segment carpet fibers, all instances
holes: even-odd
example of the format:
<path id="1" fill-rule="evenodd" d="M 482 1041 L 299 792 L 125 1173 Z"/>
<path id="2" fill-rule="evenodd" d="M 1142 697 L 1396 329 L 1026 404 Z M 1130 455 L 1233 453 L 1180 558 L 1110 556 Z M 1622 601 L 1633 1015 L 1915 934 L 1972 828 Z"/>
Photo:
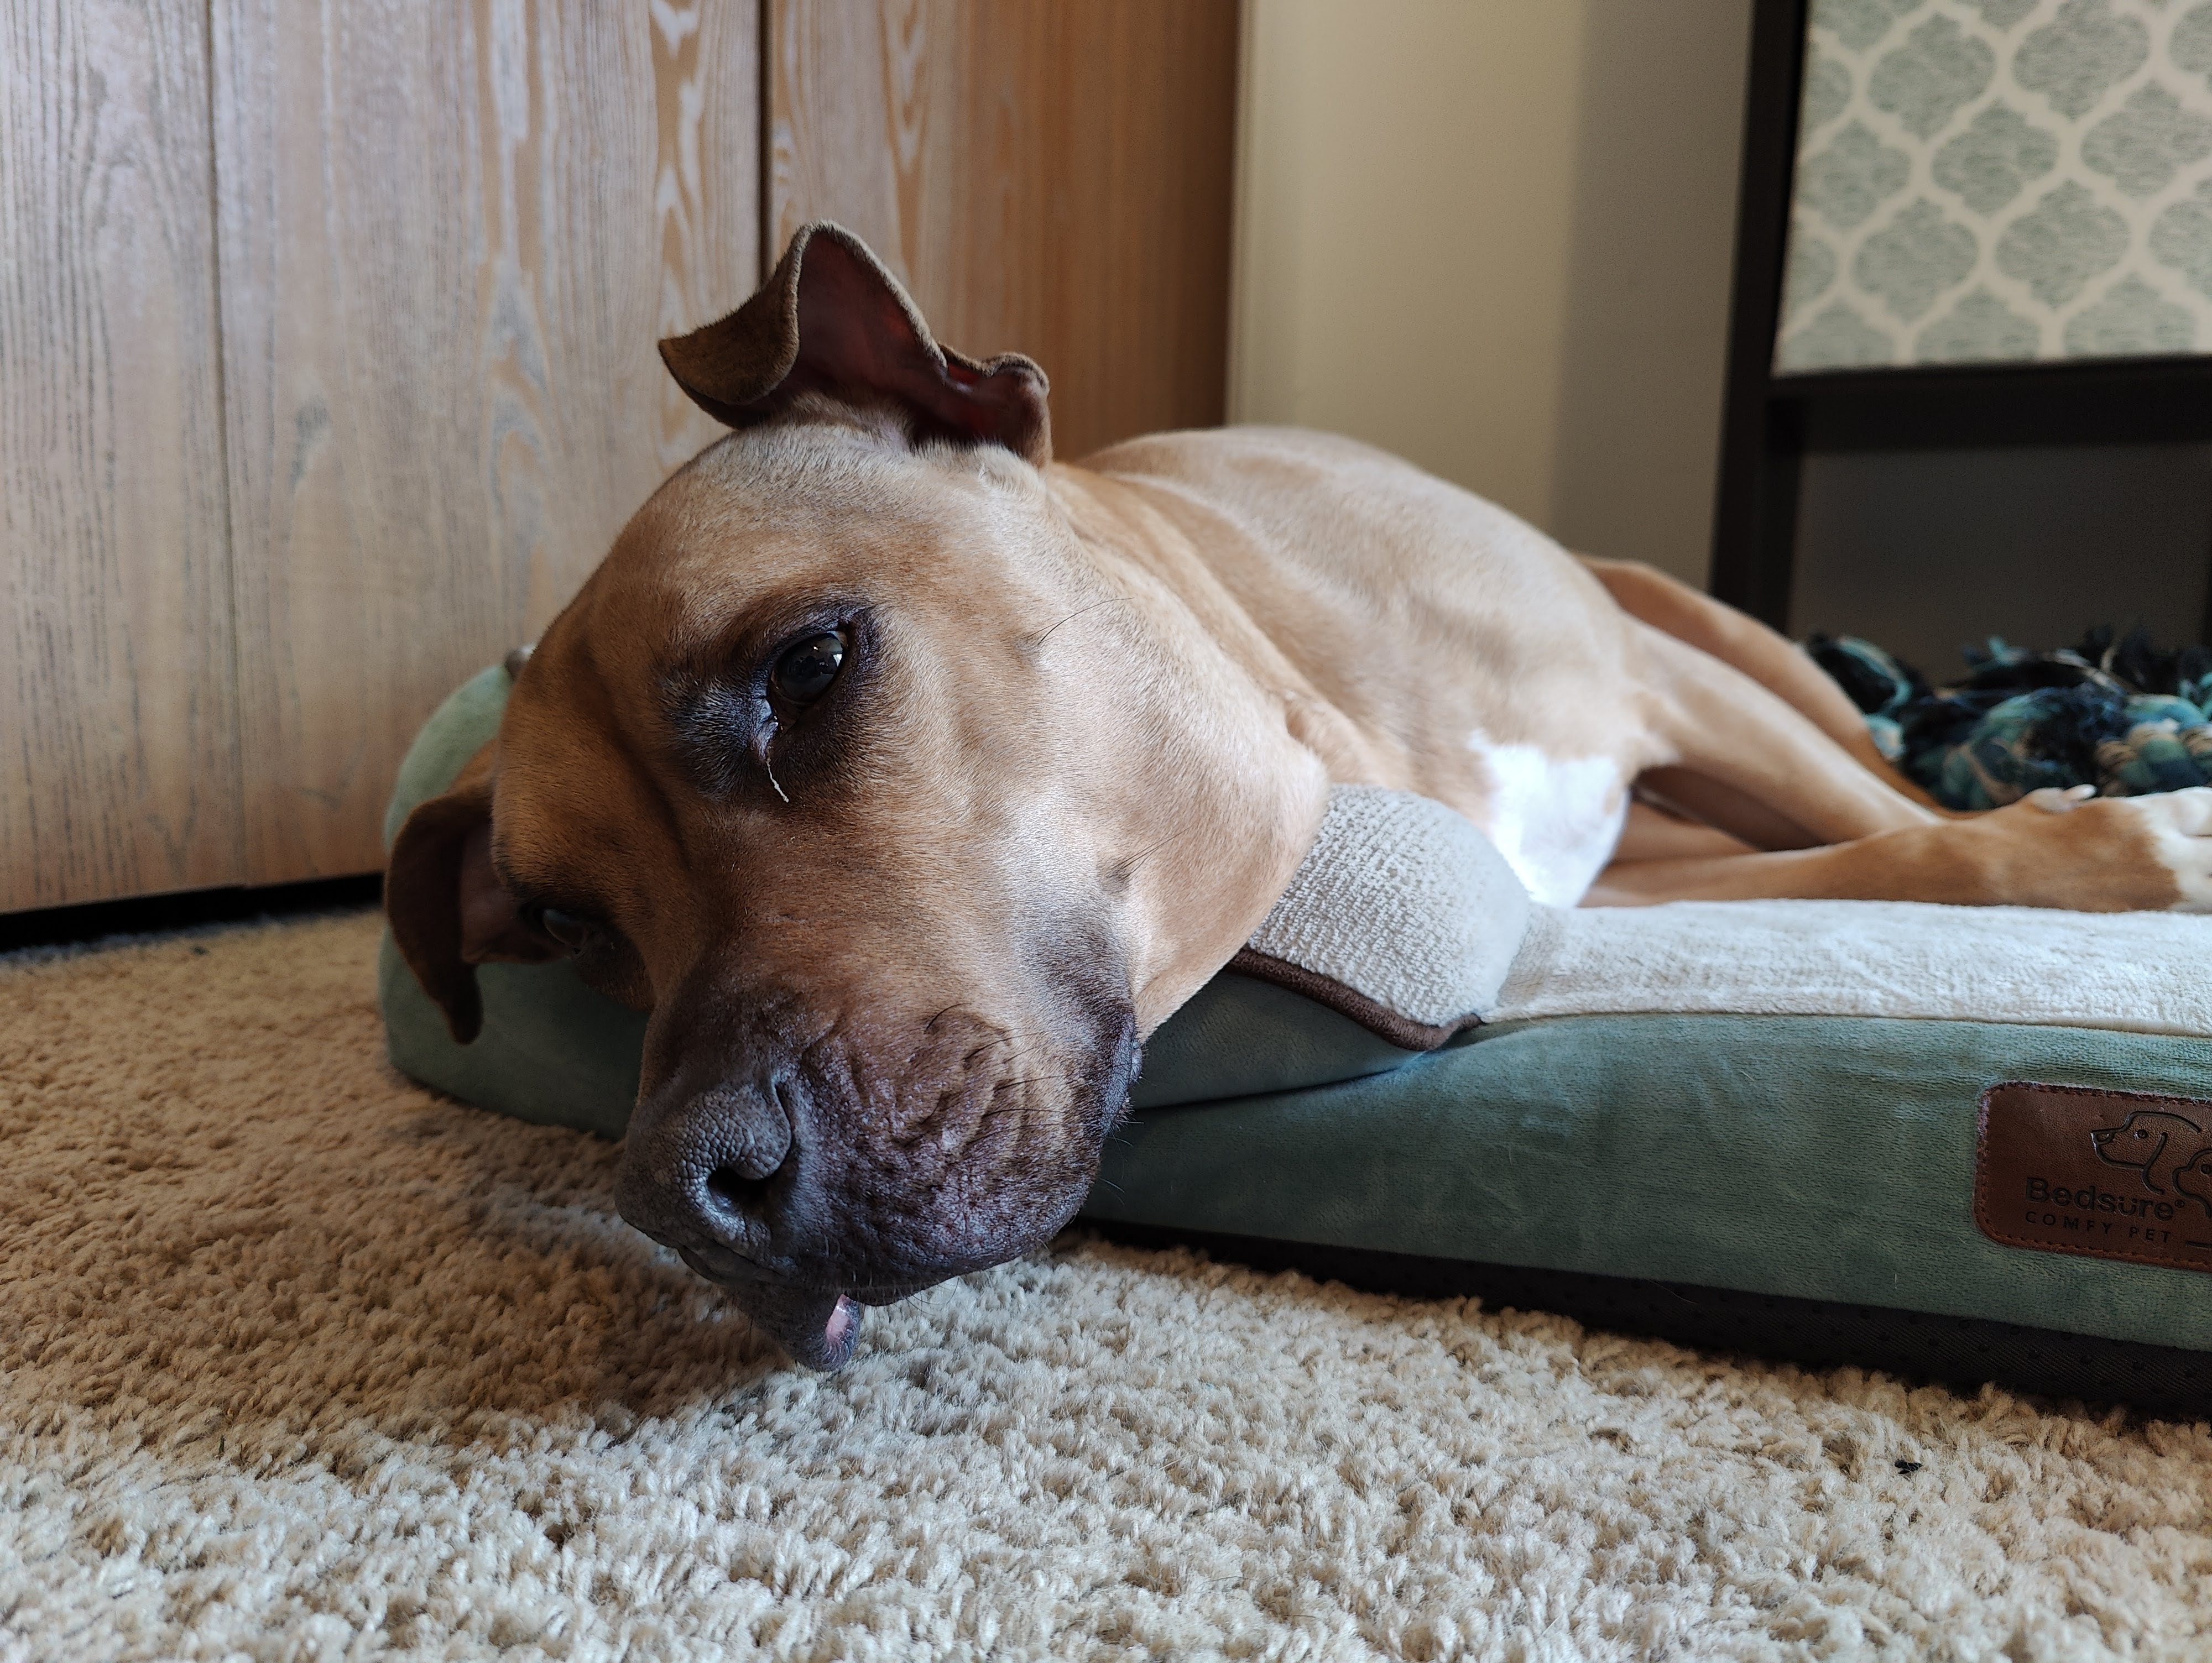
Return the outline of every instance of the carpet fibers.
<path id="1" fill-rule="evenodd" d="M 855 1363 L 828 1379 L 787 1369 L 709 1287 L 614 1217 L 611 1145 L 491 1118 L 409 1085 L 383 1062 L 371 986 L 376 920 L 350 915 L 0 960 L 0 1657 L 609 1657 L 2071 1658 L 2212 1656 L 2212 1431 L 1984 1392 L 1971 1398 L 1860 1374 L 1745 1365 L 1466 1302 L 1395 1300 L 1070 1236 L 1043 1254 L 872 1314 Z"/>

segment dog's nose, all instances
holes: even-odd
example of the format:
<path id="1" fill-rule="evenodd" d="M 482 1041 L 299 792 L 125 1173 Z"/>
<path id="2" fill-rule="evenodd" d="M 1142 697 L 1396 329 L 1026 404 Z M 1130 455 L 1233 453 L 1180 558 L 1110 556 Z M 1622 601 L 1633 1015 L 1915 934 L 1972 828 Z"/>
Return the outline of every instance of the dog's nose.
<path id="1" fill-rule="evenodd" d="M 647 1234 L 680 1249 L 726 1252 L 764 1267 L 771 1250 L 775 1205 L 791 1165 L 803 1115 L 803 1089 L 787 1074 L 771 1071 L 757 1078 L 720 1082 L 701 1092 L 659 1092 L 634 1115 L 617 1187 L 617 1204 L 623 1217 Z"/>
<path id="2" fill-rule="evenodd" d="M 727 1236 L 730 1244 L 765 1219 L 769 1184 L 786 1162 L 793 1144 L 791 1085 L 779 1076 L 756 1086 L 720 1088 L 701 1097 L 693 1107 L 698 1144 L 687 1167 L 706 1168 L 703 1193 L 695 1199 L 711 1232 Z"/>

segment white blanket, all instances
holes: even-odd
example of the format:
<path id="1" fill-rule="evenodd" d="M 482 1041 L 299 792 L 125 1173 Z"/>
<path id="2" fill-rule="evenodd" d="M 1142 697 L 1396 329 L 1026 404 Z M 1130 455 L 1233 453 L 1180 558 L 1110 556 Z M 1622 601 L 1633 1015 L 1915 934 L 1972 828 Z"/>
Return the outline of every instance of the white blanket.
<path id="1" fill-rule="evenodd" d="M 1451 809 L 1408 792 L 1340 786 L 1312 852 L 1250 944 L 1254 951 L 1342 986 L 1415 1023 L 1445 1030 L 1473 1014 L 1490 1021 L 1582 1014 L 1659 1012 L 1916 1017 L 2090 1027 L 2212 1038 L 2212 917 L 2158 913 L 2102 914 L 1881 901 L 1792 901 L 1680 902 L 1644 908 L 1568 909 L 1536 906 L 1486 836 Z"/>
<path id="2" fill-rule="evenodd" d="M 1536 909 L 1490 1019 L 1626 1012 L 1738 1013 L 1937 1018 L 2075 1026 L 2212 1037 L 2212 918 L 2169 913 L 2096 914 L 2014 907 L 1961 907 L 1905 902 L 1778 900 L 1674 903 L 1644 908 Z"/>

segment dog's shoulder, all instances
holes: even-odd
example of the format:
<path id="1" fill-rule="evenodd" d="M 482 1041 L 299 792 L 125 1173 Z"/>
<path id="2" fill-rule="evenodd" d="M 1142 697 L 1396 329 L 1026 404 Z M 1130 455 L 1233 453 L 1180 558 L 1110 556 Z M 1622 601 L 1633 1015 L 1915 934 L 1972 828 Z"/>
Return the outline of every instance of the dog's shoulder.
<path id="1" fill-rule="evenodd" d="M 1239 476 L 1382 472 L 1421 476 L 1413 464 L 1370 445 L 1336 434 L 1295 428 L 1251 425 L 1154 433 L 1120 442 L 1084 459 L 1083 467 L 1108 475 L 1230 479 Z"/>

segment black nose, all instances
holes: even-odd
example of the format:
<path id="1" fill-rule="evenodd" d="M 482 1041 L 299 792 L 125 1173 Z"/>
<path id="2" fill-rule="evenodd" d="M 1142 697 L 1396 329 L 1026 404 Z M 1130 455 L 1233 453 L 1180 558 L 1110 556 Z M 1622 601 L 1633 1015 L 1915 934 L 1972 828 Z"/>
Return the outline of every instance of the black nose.
<path id="1" fill-rule="evenodd" d="M 730 1253 L 767 1272 L 774 1253 L 778 1199 L 788 1187 L 804 1115 L 804 1094 L 787 1076 L 773 1072 L 757 1079 L 720 1082 L 695 1094 L 678 1084 L 656 1094 L 633 1115 L 617 1186 L 617 1204 L 623 1217 L 647 1234 L 682 1250 Z"/>

